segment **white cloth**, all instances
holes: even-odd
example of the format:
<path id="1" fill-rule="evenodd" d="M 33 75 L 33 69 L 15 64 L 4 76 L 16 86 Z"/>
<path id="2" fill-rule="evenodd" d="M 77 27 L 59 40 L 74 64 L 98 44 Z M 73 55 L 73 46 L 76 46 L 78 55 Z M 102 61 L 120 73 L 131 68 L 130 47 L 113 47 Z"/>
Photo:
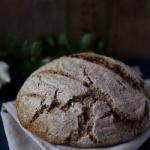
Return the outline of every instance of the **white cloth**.
<path id="1" fill-rule="evenodd" d="M 0 61 L 0 88 L 1 88 L 3 84 L 9 83 L 11 81 L 9 73 L 9 70 L 8 72 L 9 68 L 8 64 L 7 64 L 4 62 Z"/>
<path id="2" fill-rule="evenodd" d="M 40 139 L 26 130 L 27 129 L 23 128 L 19 122 L 18 118 L 17 118 L 15 106 L 15 102 L 7 102 L 2 105 L 1 115 L 4 126 L 4 128 L 8 142 L 9 148 L 11 150 L 79 150 L 79 148 L 70 147 L 57 145 L 52 145 Z M 113 146 L 105 148 L 93 148 L 87 149 L 90 150 L 137 150 L 150 136 L 150 129 L 147 129 L 144 133 L 137 137 L 133 140 L 129 142 Z M 148 81 L 146 85 L 147 88 L 150 89 L 150 81 Z M 88 150 L 82 148 L 81 150 Z"/>

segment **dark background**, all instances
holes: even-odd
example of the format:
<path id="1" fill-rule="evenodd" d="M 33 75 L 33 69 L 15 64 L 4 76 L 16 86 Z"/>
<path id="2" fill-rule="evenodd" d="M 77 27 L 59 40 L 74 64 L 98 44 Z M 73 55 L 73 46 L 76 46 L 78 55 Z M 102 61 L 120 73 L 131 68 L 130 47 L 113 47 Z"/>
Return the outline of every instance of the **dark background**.
<path id="1" fill-rule="evenodd" d="M 0 0 L 0 38 L 2 42 L 6 33 L 15 33 L 20 36 L 31 41 L 35 38 L 40 34 L 47 33 L 52 33 L 56 35 L 62 32 L 67 31 L 71 35 L 72 39 L 77 39 L 81 35 L 86 32 L 91 32 L 97 36 L 99 36 L 103 38 L 106 44 L 107 54 L 117 58 L 150 58 L 150 39 L 150 1 L 148 0 L 95 0 L 31 0 Z"/>
<path id="2" fill-rule="evenodd" d="M 15 34 L 20 37 L 31 42 L 35 40 L 39 35 L 44 34 L 50 33 L 56 35 L 56 36 L 63 32 L 67 32 L 70 36 L 73 41 L 79 39 L 79 37 L 86 33 L 90 32 L 97 37 L 101 37 L 105 44 L 105 54 L 119 59 L 132 66 L 138 65 L 142 69 L 144 79 L 150 78 L 150 0 L 0 0 L 0 52 L 4 51 L 4 47 L 5 39 L 7 34 Z M 0 91 L 0 104 L 7 101 L 14 100 L 19 89 L 28 75 L 23 72 L 18 71 L 16 67 L 16 62 L 13 64 L 7 57 L 10 67 L 10 71 L 12 82 L 4 86 Z M 8 148 L 7 142 L 5 136 L 1 119 L 0 120 L 0 150 L 7 150 Z M 150 140 L 148 140 L 140 150 L 150 150 Z"/>

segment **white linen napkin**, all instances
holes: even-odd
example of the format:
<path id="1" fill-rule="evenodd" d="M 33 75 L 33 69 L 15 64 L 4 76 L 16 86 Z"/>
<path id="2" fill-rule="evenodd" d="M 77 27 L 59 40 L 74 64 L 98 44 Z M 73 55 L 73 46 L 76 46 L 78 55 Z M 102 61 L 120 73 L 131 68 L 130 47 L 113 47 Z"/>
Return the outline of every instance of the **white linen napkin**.
<path id="1" fill-rule="evenodd" d="M 10 82 L 11 80 L 9 73 L 9 68 L 8 64 L 7 64 L 4 62 L 0 61 L 0 89 L 2 86 L 3 85 Z"/>
<path id="2" fill-rule="evenodd" d="M 11 150 L 80 150 L 80 149 L 81 148 L 70 147 L 57 145 L 53 145 L 48 143 L 47 142 L 40 139 L 34 135 L 32 134 L 24 128 L 20 124 L 16 114 L 15 103 L 16 102 L 7 102 L 2 105 L 1 115 L 4 126 L 4 128 L 8 142 L 9 148 Z M 109 147 L 103 148 L 92 148 L 88 149 L 89 150 L 137 150 L 150 136 L 150 129 L 147 129 L 144 133 L 137 137 L 133 140 L 126 143 L 121 144 Z M 149 89 L 150 89 L 150 80 L 147 80 L 146 83 L 146 88 Z M 81 150 L 87 150 L 87 149 L 84 148 L 85 149 L 82 148 Z"/>

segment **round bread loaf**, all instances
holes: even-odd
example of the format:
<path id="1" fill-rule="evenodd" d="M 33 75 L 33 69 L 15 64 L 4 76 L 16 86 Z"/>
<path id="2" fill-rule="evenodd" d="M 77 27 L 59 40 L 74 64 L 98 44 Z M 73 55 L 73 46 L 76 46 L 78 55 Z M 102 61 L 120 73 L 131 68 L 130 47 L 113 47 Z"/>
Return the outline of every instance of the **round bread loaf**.
<path id="1" fill-rule="evenodd" d="M 45 65 L 33 73 L 25 82 L 17 96 L 16 105 L 17 113 L 20 121 L 23 126 L 34 134 L 53 144 L 62 144 L 80 147 L 93 147 L 108 146 L 126 142 L 134 138 L 150 126 L 150 112 L 149 97 L 144 87 L 143 80 L 132 70 L 127 66 L 119 61 L 112 59 L 112 58 L 92 53 L 81 53 L 77 54 L 74 54 L 68 57 L 62 57 L 51 62 Z"/>

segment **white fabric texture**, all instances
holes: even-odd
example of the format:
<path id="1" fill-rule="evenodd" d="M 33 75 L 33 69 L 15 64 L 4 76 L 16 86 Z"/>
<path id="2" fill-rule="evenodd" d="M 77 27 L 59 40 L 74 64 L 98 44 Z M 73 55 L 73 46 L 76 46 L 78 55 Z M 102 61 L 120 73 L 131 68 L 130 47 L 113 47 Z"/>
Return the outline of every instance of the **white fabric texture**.
<path id="1" fill-rule="evenodd" d="M 4 126 L 4 128 L 8 142 L 9 148 L 11 150 L 80 150 L 80 149 L 81 148 L 70 147 L 57 145 L 53 145 L 46 142 L 40 139 L 31 133 L 21 126 L 17 117 L 15 106 L 15 102 L 7 102 L 2 105 L 1 113 L 2 119 Z M 89 150 L 137 150 L 150 136 L 150 129 L 147 129 L 144 133 L 137 137 L 133 140 L 126 143 L 121 144 L 109 147 L 103 148 L 89 148 L 87 149 Z M 150 80 L 148 80 L 144 83 L 146 83 L 146 88 L 149 89 L 150 92 Z M 82 148 L 81 150 L 88 150 L 84 148 L 85 149 Z"/>
<path id="2" fill-rule="evenodd" d="M 0 88 L 1 88 L 3 84 L 9 83 L 11 80 L 9 73 L 9 70 L 8 72 L 9 68 L 8 64 L 7 64 L 4 62 L 0 61 Z"/>

